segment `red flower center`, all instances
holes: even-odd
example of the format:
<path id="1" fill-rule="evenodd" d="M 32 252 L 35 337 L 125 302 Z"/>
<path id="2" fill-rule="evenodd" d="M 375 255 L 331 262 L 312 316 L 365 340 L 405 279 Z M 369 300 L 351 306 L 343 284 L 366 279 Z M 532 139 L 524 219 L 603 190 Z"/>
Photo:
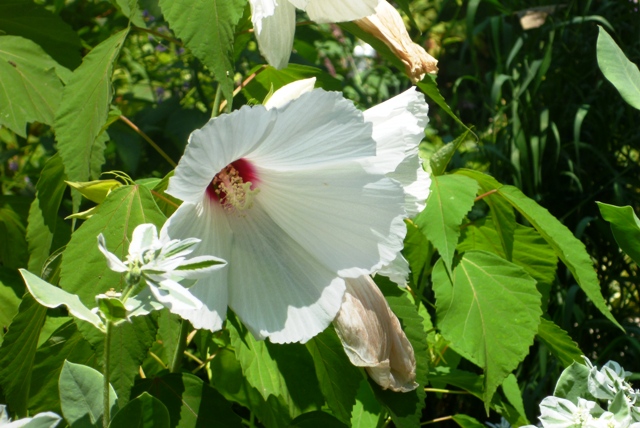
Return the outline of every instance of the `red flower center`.
<path id="1" fill-rule="evenodd" d="M 243 210 L 251 208 L 253 198 L 260 190 L 255 188 L 259 181 L 254 166 L 248 161 L 244 159 L 239 159 L 226 166 L 215 176 L 207 188 L 207 193 L 211 199 L 219 202 L 225 209 L 231 211 L 236 210 Z"/>

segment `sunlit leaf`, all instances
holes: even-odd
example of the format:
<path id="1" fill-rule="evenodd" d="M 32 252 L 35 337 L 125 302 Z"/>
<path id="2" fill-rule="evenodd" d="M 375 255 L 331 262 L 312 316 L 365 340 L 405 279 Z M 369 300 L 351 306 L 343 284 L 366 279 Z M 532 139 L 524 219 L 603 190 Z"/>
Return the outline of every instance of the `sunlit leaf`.
<path id="1" fill-rule="evenodd" d="M 376 428 L 379 424 L 382 418 L 386 413 L 381 405 L 377 400 L 368 382 L 364 378 L 360 384 L 356 398 L 356 402 L 353 408 L 350 423 L 351 428 Z"/>
<path id="2" fill-rule="evenodd" d="M 470 416 L 462 414 L 457 414 L 452 416 L 453 421 L 457 423 L 459 427 L 466 428 L 486 428 L 486 425 L 482 424 L 476 419 Z"/>
<path id="3" fill-rule="evenodd" d="M 429 158 L 429 164 L 433 175 L 443 175 L 449 163 L 462 143 L 465 142 L 470 131 L 467 129 L 459 136 L 454 140 L 446 144 L 442 147 Z"/>
<path id="4" fill-rule="evenodd" d="M 599 25 L 599 33 L 597 43 L 597 59 L 600 69 L 604 75 L 614 86 L 625 101 L 636 109 L 640 109 L 640 71 L 637 66 L 626 57 L 624 53 L 609 34 Z"/>
<path id="5" fill-rule="evenodd" d="M 457 352 L 483 369 L 485 374 L 485 388 L 483 399 L 487 408 L 497 388 L 526 356 L 537 332 L 542 312 L 540 308 L 540 295 L 535 286 L 535 281 L 521 268 L 493 254 L 481 251 L 469 251 L 464 254 L 455 268 L 450 279 L 441 261 L 436 264 L 433 274 L 433 286 L 436 297 L 438 327 L 445 338 L 451 342 L 451 347 Z"/>
<path id="6" fill-rule="evenodd" d="M 459 175 L 432 176 L 431 190 L 424 210 L 416 217 L 415 222 L 428 239 L 433 243 L 446 265 L 450 269 L 460 232 L 460 226 L 464 217 L 472 208 L 478 187 L 476 180 Z"/>
<path id="7" fill-rule="evenodd" d="M 640 221 L 636 215 L 633 208 L 629 206 L 620 207 L 597 202 L 601 214 L 604 219 L 609 222 L 616 241 L 622 250 L 638 264 L 640 264 Z"/>
<path id="8" fill-rule="evenodd" d="M 103 385 L 104 379 L 101 373 L 90 367 L 65 361 L 60 374 L 59 383 L 60 403 L 65 420 L 74 428 L 103 428 L 102 420 L 104 411 L 103 396 Z M 110 414 L 113 415 L 118 410 L 118 401 L 115 391 L 110 387 L 109 396 Z"/>
<path id="9" fill-rule="evenodd" d="M 509 374 L 505 379 L 502 385 L 502 390 L 505 396 L 509 402 L 517 411 L 522 418 L 522 423 L 518 425 L 528 424 L 528 422 L 524 408 L 524 404 L 522 394 L 519 387 L 517 379 L 514 374 Z"/>
<path id="10" fill-rule="evenodd" d="M 567 332 L 562 329 L 553 322 L 542 317 L 537 336 L 539 340 L 543 342 L 551 353 L 555 355 L 560 361 L 563 366 L 567 367 L 574 362 L 583 363 L 582 355 L 584 354 L 577 345 L 570 337 Z"/>

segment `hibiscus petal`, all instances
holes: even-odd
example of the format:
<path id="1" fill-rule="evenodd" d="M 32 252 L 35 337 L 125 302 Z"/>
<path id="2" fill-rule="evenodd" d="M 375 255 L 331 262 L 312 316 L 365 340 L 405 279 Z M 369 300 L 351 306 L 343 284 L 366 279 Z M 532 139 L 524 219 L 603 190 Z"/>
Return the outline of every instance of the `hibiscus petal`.
<path id="1" fill-rule="evenodd" d="M 262 28 L 262 20 L 267 17 L 272 16 L 275 12 L 277 1 L 275 0 L 249 0 L 250 5 L 252 14 L 252 21 L 256 32 L 260 32 Z"/>
<path id="2" fill-rule="evenodd" d="M 124 272 L 128 271 L 127 266 L 114 254 L 108 251 L 106 246 L 106 242 L 104 237 L 101 232 L 98 236 L 98 245 L 99 249 L 103 254 L 106 257 L 108 266 L 110 269 L 116 272 Z"/>
<path id="3" fill-rule="evenodd" d="M 344 291 L 344 281 L 320 263 L 268 217 L 258 206 L 254 206 L 248 216 L 236 216 L 229 221 L 235 233 L 229 267 L 229 305 L 257 338 L 268 338 L 275 343 L 305 342 L 326 328 L 332 321 L 339 309 Z"/>
<path id="4" fill-rule="evenodd" d="M 375 13 L 375 8 L 379 0 L 351 0 L 347 1 L 343 0 L 288 0 L 300 9 L 306 10 L 311 20 L 321 23 L 344 22 L 362 18 L 371 15 Z"/>
<path id="5" fill-rule="evenodd" d="M 263 12 L 256 15 L 253 5 L 259 2 L 251 1 L 253 14 L 252 19 L 254 26 L 256 37 L 260 51 L 270 65 L 278 69 L 286 67 L 288 63 L 290 55 L 292 51 L 295 31 L 295 7 L 286 0 L 279 0 L 270 16 Z"/>
<path id="6" fill-rule="evenodd" d="M 206 202 L 198 204 L 183 203 L 173 215 L 167 220 L 166 229 L 169 236 L 177 239 L 195 236 L 200 238 L 201 242 L 192 254 L 195 256 L 215 254 L 229 260 L 232 234 L 222 208 Z M 207 329 L 211 331 L 216 331 L 222 328 L 222 324 L 226 316 L 228 297 L 228 288 L 227 281 L 228 267 L 225 265 L 208 276 L 201 279 L 189 289 L 192 295 L 202 302 L 203 306 L 197 310 L 181 309 L 176 312 L 183 318 L 189 320 L 196 329 Z"/>
<path id="7" fill-rule="evenodd" d="M 276 111 L 268 111 L 262 106 L 251 107 L 245 106 L 239 110 L 212 119 L 202 128 L 195 131 L 190 135 L 189 142 L 184 154 L 175 170 L 174 176 L 170 178 L 167 193 L 186 202 L 197 203 L 203 200 L 207 188 L 216 174 L 229 164 L 245 156 L 252 148 L 269 134 L 276 116 Z M 199 237 L 196 235 L 184 235 L 183 238 Z"/>
<path id="8" fill-rule="evenodd" d="M 298 80 L 283 86 L 274 92 L 264 105 L 266 109 L 277 108 L 282 108 L 291 101 L 298 98 L 303 94 L 312 91 L 316 81 L 316 77 L 306 79 Z"/>
<path id="9" fill-rule="evenodd" d="M 404 196 L 400 185 L 393 180 L 366 173 L 357 162 L 335 165 L 329 170 L 322 168 L 291 172 L 260 171 L 264 184 L 256 200 L 276 223 L 305 250 L 319 260 L 328 268 L 344 277 L 353 277 L 368 273 L 393 260 L 402 248 L 406 230 L 403 222 L 404 210 Z"/>
<path id="10" fill-rule="evenodd" d="M 351 102 L 342 97 L 341 93 L 324 91 L 318 89 L 302 95 L 282 108 L 269 110 L 277 115 L 277 120 L 270 134 L 245 158 L 260 166 L 283 171 L 301 169 L 362 158 L 375 155 L 375 142 L 371 137 L 371 125 L 364 122 L 362 114 Z"/>

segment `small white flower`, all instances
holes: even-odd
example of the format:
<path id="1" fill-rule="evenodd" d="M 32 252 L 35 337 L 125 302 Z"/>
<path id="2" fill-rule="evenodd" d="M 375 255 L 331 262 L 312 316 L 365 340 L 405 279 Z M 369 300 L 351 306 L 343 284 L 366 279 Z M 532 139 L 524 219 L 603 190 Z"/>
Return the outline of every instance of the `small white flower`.
<path id="1" fill-rule="evenodd" d="M 141 296 L 137 299 L 144 298 L 147 289 L 159 303 L 167 307 L 171 312 L 178 313 L 185 310 L 202 308 L 202 302 L 191 294 L 188 289 L 178 282 L 185 279 L 198 279 L 209 275 L 214 271 L 221 268 L 225 265 L 225 261 L 216 257 L 205 255 L 185 258 L 194 251 L 194 246 L 201 241 L 196 238 L 188 238 L 181 240 L 170 240 L 163 228 L 159 239 L 155 224 L 141 224 L 134 229 L 128 251 L 126 261 L 122 261 L 114 254 L 108 251 L 103 234 L 98 235 L 98 245 L 100 250 L 106 257 L 109 268 L 115 272 L 126 273 L 127 283 L 134 288 L 139 281 L 143 281 L 149 286 L 141 291 Z M 125 290 L 124 300 L 130 297 Z"/>
<path id="2" fill-rule="evenodd" d="M 582 398 L 578 398 L 578 405 L 566 399 L 552 396 L 544 398 L 540 405 L 541 415 L 539 418 L 544 428 L 580 428 L 591 422 L 593 418 L 591 411 L 596 405 L 596 403 Z"/>
<path id="3" fill-rule="evenodd" d="M 52 412 L 43 412 L 29 418 L 20 419 L 12 422 L 7 413 L 6 409 L 6 405 L 0 405 L 0 428 L 55 428 L 62 419 L 60 416 Z"/>
<path id="4" fill-rule="evenodd" d="M 282 68 L 287 65 L 292 50 L 296 23 L 295 14 L 296 8 L 306 11 L 310 19 L 318 23 L 345 22 L 365 17 L 374 13 L 378 0 L 250 0 L 254 28 L 260 51 L 267 60 L 269 64 L 277 68 Z"/>

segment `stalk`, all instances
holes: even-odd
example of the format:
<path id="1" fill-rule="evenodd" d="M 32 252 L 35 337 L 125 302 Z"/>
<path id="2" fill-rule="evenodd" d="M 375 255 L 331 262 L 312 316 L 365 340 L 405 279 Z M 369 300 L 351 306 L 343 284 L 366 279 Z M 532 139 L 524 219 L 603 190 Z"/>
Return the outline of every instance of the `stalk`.
<path id="1" fill-rule="evenodd" d="M 106 320 L 106 329 L 104 347 L 104 363 L 103 378 L 104 382 L 103 405 L 103 427 L 107 428 L 110 422 L 110 346 L 113 323 Z"/>
<path id="2" fill-rule="evenodd" d="M 181 327 L 177 345 L 175 351 L 171 365 L 170 372 L 173 373 L 179 373 L 181 368 L 182 359 L 187 345 L 187 338 L 189 330 L 189 322 L 183 319 L 181 322 Z"/>

